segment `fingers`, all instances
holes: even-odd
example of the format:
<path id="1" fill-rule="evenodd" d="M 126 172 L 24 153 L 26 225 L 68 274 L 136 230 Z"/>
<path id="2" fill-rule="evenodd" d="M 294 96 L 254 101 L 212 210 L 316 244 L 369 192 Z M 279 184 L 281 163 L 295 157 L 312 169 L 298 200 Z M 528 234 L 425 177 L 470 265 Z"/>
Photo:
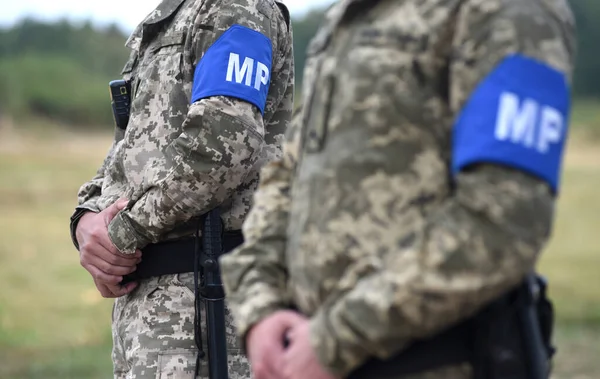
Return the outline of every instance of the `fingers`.
<path id="1" fill-rule="evenodd" d="M 299 333 L 299 332 L 298 328 L 294 328 L 293 326 L 286 330 L 285 336 L 290 343 L 294 341 L 297 337 Z"/>
<path id="2" fill-rule="evenodd" d="M 100 283 L 94 280 L 96 286 L 102 297 L 107 298 L 114 298 L 123 296 L 131 292 L 138 286 L 138 282 L 130 282 L 123 286 L 117 285 L 108 285 Z"/>
<path id="3" fill-rule="evenodd" d="M 119 211 L 125 208 L 129 202 L 129 200 L 125 198 L 121 198 L 115 202 L 115 204 Z"/>
<path id="4" fill-rule="evenodd" d="M 113 295 L 110 291 L 106 285 L 95 283 L 96 287 L 100 293 L 102 297 L 106 298 L 110 298 L 114 296 Z"/>
<path id="5" fill-rule="evenodd" d="M 255 326 L 249 335 L 249 345 L 253 370 L 254 375 L 256 379 L 279 379 L 283 377 L 283 371 L 285 367 L 284 357 L 285 353 L 284 339 L 285 333 L 299 323 L 305 320 L 304 316 L 290 311 L 281 311 L 267 318 Z"/>
<path id="6" fill-rule="evenodd" d="M 106 249 L 99 249 L 98 256 L 104 260 L 112 265 L 124 266 L 129 267 L 138 264 L 141 260 L 141 251 L 137 251 L 136 254 L 130 255 L 126 255 L 121 253 L 117 250 L 116 254 Z M 100 246 L 104 247 L 103 245 Z"/>
<path id="7" fill-rule="evenodd" d="M 97 243 L 101 245 L 104 249 L 108 251 L 113 255 L 123 257 L 128 257 L 128 256 L 120 252 L 116 246 L 113 243 L 108 233 L 108 229 L 101 231 L 103 232 L 96 236 L 94 236 Z"/>
<path id="8" fill-rule="evenodd" d="M 92 229 L 88 231 L 87 237 L 79 248 L 84 249 L 86 244 L 88 246 L 99 245 L 105 250 L 109 252 L 114 255 L 125 257 L 128 257 L 121 253 L 112 242 L 108 234 L 108 231 L 105 225 L 100 224 L 96 224 Z"/>
<path id="9" fill-rule="evenodd" d="M 304 323 L 307 319 L 305 316 L 297 312 L 291 311 L 280 311 L 276 316 L 273 321 L 273 332 L 279 334 L 281 337 L 281 342 L 284 347 L 291 342 L 291 338 L 290 334 L 297 325 Z"/>
<path id="10" fill-rule="evenodd" d="M 130 282 L 125 285 L 121 286 L 122 285 L 107 285 L 108 288 L 115 297 L 120 297 L 130 293 L 131 292 L 137 287 L 138 283 L 136 282 Z"/>
<path id="11" fill-rule="evenodd" d="M 80 249 L 82 257 L 88 255 L 95 256 L 112 265 L 119 266 L 130 267 L 134 266 L 140 262 L 141 258 L 141 252 L 129 256 L 121 254 L 115 254 L 105 248 L 103 244 L 99 243 L 84 244 Z"/>
<path id="12" fill-rule="evenodd" d="M 265 348 L 263 352 L 264 356 L 260 359 L 256 360 L 252 362 L 252 369 L 255 379 L 278 379 L 282 378 L 282 374 L 284 369 L 283 354 L 276 351 L 278 349 Z"/>
<path id="13" fill-rule="evenodd" d="M 283 345 L 279 343 L 274 343 L 267 353 L 274 358 L 269 360 L 268 365 L 269 363 L 269 370 L 273 378 L 280 379 L 282 376 L 285 366 L 284 356 L 285 352 Z"/>
<path id="14" fill-rule="evenodd" d="M 282 376 L 268 364 L 267 360 L 260 360 L 252 363 L 252 369 L 253 375 L 255 379 L 280 379 Z M 269 359 L 273 361 L 273 358 Z"/>
<path id="15" fill-rule="evenodd" d="M 99 214 L 94 214 L 93 216 L 89 216 L 85 227 L 81 232 L 81 238 L 78 238 L 80 249 L 85 249 L 95 245 L 99 245 L 105 250 L 115 256 L 127 259 L 134 259 L 141 257 L 141 251 L 137 250 L 134 255 L 125 254 L 121 253 L 117 247 L 113 243 L 108 232 L 108 226 L 110 222 L 119 211 L 121 209 L 127 205 L 128 201 L 124 198 L 114 203 Z M 120 260 L 115 261 L 113 257 L 104 256 L 103 259 L 112 264 L 129 266 L 126 261 Z M 89 217 L 94 217 L 91 220 Z"/>
<path id="16" fill-rule="evenodd" d="M 132 259 L 132 258 L 136 259 L 142 257 L 142 253 L 138 248 L 134 254 L 125 254 L 119 251 L 117 247 L 113 243 L 108 234 L 108 231 L 101 236 L 98 236 L 97 242 L 106 250 L 115 256 L 120 257 L 127 259 Z"/>
<path id="17" fill-rule="evenodd" d="M 123 277 L 118 275 L 106 274 L 96 267 L 90 264 L 85 264 L 87 265 L 82 265 L 92 276 L 95 281 L 106 285 L 110 284 L 112 285 L 116 285 L 122 281 Z"/>
<path id="18" fill-rule="evenodd" d="M 123 209 L 127 206 L 129 200 L 125 199 L 119 199 L 119 200 L 112 204 L 101 212 L 104 218 L 106 225 Z"/>
<path id="19" fill-rule="evenodd" d="M 87 255 L 83 258 L 85 263 L 94 266 L 106 274 L 118 276 L 121 276 L 129 274 L 133 272 L 138 268 L 136 264 L 127 266 L 117 265 L 112 264 L 96 256 L 91 255 Z"/>
<path id="20" fill-rule="evenodd" d="M 123 276 L 131 273 L 135 271 L 141 258 L 123 258 L 110 253 L 97 246 L 94 246 L 82 251 L 80 255 L 80 263 L 92 276 L 97 281 L 107 284 L 117 284 L 122 281 Z"/>

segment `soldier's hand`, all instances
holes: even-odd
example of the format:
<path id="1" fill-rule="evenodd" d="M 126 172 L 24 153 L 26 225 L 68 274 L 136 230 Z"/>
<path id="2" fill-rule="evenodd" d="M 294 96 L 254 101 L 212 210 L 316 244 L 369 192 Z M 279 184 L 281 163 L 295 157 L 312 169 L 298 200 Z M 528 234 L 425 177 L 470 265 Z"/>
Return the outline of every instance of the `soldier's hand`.
<path id="1" fill-rule="evenodd" d="M 282 379 L 302 379 L 306 378 L 315 379 L 337 379 L 321 365 L 310 342 L 310 335 L 309 320 L 304 321 L 295 325 L 287 334 L 289 345 L 285 352 L 283 359 L 284 361 L 284 366 Z"/>
<path id="2" fill-rule="evenodd" d="M 283 378 L 283 355 L 285 351 L 284 343 L 286 334 L 293 326 L 306 319 L 303 315 L 292 311 L 278 311 L 264 319 L 251 328 L 246 338 L 247 350 L 253 373 L 255 379 L 279 379 Z"/>
<path id="3" fill-rule="evenodd" d="M 138 286 L 138 282 L 130 282 L 123 286 L 119 285 L 109 285 L 100 283 L 94 279 L 94 282 L 97 288 L 101 295 L 105 298 L 115 298 L 123 296 L 129 293 Z"/>
<path id="4" fill-rule="evenodd" d="M 116 285 L 122 280 L 124 275 L 130 274 L 134 271 L 141 258 L 141 252 L 137 251 L 135 255 L 123 255 L 113 244 L 108 234 L 108 226 L 110 222 L 127 204 L 127 200 L 119 200 L 99 213 L 89 212 L 83 215 L 78 224 L 76 231 L 76 236 L 80 249 L 80 263 L 92 276 L 95 282 L 107 285 Z"/>

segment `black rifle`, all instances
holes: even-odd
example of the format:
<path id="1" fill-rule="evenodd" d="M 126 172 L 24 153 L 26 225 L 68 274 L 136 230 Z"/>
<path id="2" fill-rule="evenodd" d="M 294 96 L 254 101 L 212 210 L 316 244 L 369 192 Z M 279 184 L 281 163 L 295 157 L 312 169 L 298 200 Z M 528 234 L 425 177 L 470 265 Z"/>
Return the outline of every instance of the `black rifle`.
<path id="1" fill-rule="evenodd" d="M 545 327 L 544 314 L 540 314 L 540 307 L 545 306 L 541 302 L 546 300 L 545 294 L 546 286 L 545 280 L 542 277 L 535 274 L 528 274 L 520 292 L 522 305 L 519 309 L 518 315 L 521 326 L 522 341 L 529 373 L 529 378 L 534 379 L 546 379 L 550 377 L 550 359 L 553 353 L 548 337 L 544 338 L 543 331 Z"/>
<path id="2" fill-rule="evenodd" d="M 207 326 L 208 357 L 209 379 L 228 379 L 227 351 L 225 325 L 225 294 L 221 279 L 219 263 L 219 257 L 223 251 L 222 244 L 223 228 L 219 208 L 212 210 L 205 216 L 202 237 L 202 249 L 200 249 L 200 264 L 202 272 L 200 290 L 200 297 L 205 303 Z"/>

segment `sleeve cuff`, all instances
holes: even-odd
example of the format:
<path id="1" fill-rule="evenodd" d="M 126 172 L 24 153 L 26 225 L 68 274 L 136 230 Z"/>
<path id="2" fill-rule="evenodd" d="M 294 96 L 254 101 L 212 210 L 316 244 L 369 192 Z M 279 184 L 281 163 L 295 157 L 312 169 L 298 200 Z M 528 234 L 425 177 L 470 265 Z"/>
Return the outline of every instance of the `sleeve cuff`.
<path id="1" fill-rule="evenodd" d="M 311 318 L 310 323 L 310 338 L 311 344 L 323 368 L 327 370 L 336 377 L 341 378 L 347 377 L 350 373 L 367 361 L 369 354 L 359 341 L 351 339 L 353 333 L 340 333 L 338 329 L 344 327 L 341 325 L 336 325 L 328 320 L 328 314 L 332 310 L 324 308 Z M 341 335 L 349 337 L 344 340 L 340 337 Z"/>
<path id="2" fill-rule="evenodd" d="M 72 243 L 79 252 L 79 246 L 76 235 L 76 230 L 80 219 L 85 213 L 90 212 L 98 213 L 100 211 L 95 207 L 90 206 L 92 205 L 87 205 L 83 204 L 85 205 L 78 206 L 70 218 L 70 232 Z"/>
<path id="3" fill-rule="evenodd" d="M 131 255 L 135 254 L 136 249 L 140 249 L 146 246 L 150 241 L 146 238 L 137 232 L 133 226 L 131 221 L 128 217 L 125 212 L 119 212 L 111 222 L 108 227 L 108 235 L 114 245 L 121 253 Z"/>

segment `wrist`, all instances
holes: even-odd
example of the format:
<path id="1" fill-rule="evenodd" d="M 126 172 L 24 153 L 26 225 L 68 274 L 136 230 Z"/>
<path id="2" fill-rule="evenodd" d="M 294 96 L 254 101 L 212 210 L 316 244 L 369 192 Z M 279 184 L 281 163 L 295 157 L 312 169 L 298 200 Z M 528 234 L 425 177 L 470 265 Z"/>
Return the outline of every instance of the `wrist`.
<path id="1" fill-rule="evenodd" d="M 77 250 L 79 250 L 79 226 L 84 218 L 86 219 L 85 224 L 89 218 L 98 212 L 85 208 L 77 208 L 73 214 L 70 219 L 70 231 L 72 242 Z"/>
<path id="2" fill-rule="evenodd" d="M 79 236 L 81 228 L 79 227 L 83 225 L 84 229 L 86 225 L 96 214 L 97 213 L 87 210 L 85 210 L 79 218 L 75 226 L 75 233 L 77 237 L 78 242 L 79 240 Z"/>
<path id="3" fill-rule="evenodd" d="M 80 218 L 79 219 L 78 225 L 82 223 L 84 223 L 84 224 L 97 214 L 98 213 L 94 212 L 88 210 L 84 210 Z M 77 232 L 77 229 L 76 230 Z"/>

